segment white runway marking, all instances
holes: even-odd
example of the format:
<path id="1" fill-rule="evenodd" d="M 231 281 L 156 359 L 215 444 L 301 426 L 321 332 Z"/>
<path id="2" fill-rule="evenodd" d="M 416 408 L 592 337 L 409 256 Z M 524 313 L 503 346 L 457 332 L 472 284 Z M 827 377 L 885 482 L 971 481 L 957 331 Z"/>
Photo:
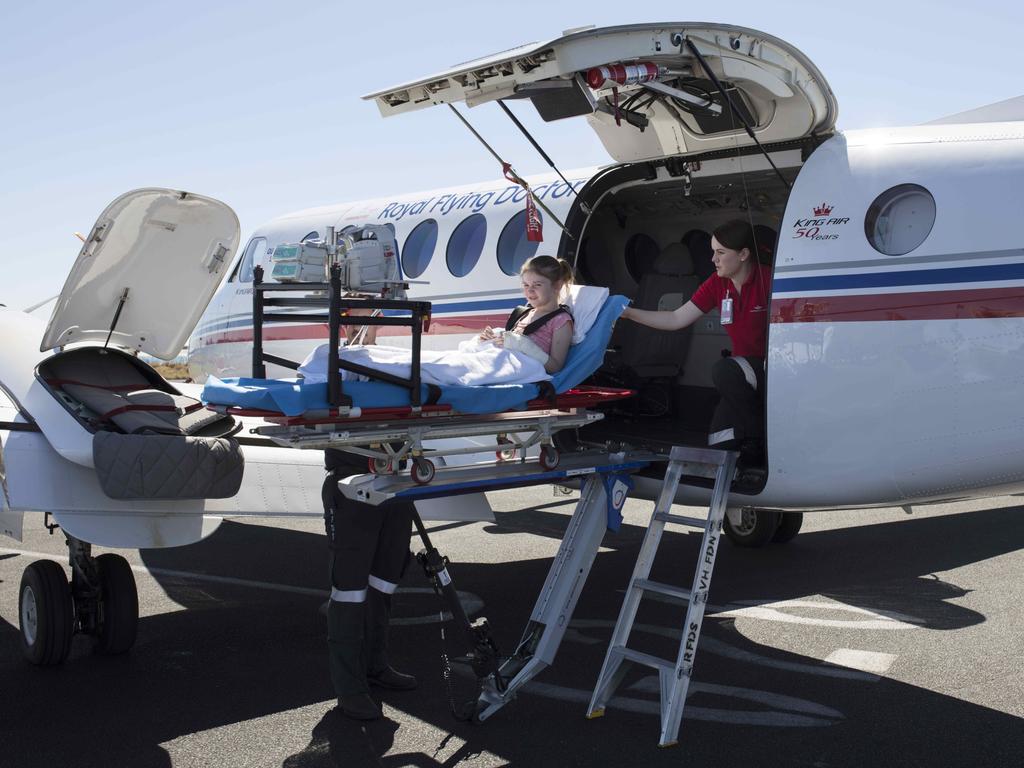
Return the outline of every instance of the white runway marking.
<path id="1" fill-rule="evenodd" d="M 716 612 L 707 614 L 711 618 L 745 618 L 814 626 L 854 629 L 908 630 L 918 628 L 924 621 L 911 616 L 893 611 L 870 610 L 833 601 L 785 600 L 776 602 L 746 605 L 738 603 L 723 608 L 708 605 L 708 608 Z M 833 611 L 853 614 L 864 618 L 850 619 L 838 619 L 820 618 L 789 613 L 785 609 L 809 609 L 817 611 L 829 612 Z"/>
<path id="2" fill-rule="evenodd" d="M 896 659 L 896 655 L 870 651 L 841 648 L 826 656 L 825 661 L 836 665 L 880 675 L 886 673 Z"/>

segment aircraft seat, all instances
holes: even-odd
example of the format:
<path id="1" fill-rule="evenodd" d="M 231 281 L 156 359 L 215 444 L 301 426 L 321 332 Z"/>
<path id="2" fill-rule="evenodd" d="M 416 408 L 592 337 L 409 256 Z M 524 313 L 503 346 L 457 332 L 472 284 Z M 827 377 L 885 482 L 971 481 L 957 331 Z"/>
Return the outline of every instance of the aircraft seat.
<path id="1" fill-rule="evenodd" d="M 682 242 L 689 248 L 696 275 L 702 282 L 715 273 L 715 269 L 712 258 L 711 235 L 703 230 L 695 229 L 687 232 L 682 238 Z"/>
<path id="2" fill-rule="evenodd" d="M 618 345 L 621 350 L 620 365 L 631 369 L 641 378 L 674 377 L 681 372 L 691 342 L 692 328 L 679 331 L 657 331 L 636 323 L 623 323 Z M 700 284 L 700 278 L 694 274 L 694 266 L 689 249 L 683 243 L 675 242 L 666 246 L 655 261 L 652 270 L 642 276 L 634 306 L 648 310 L 674 310 L 686 303 Z"/>
<path id="3" fill-rule="evenodd" d="M 753 227 L 755 242 L 758 251 L 757 256 L 759 262 L 766 266 L 773 266 L 778 236 L 776 231 L 772 228 L 766 225 L 758 224 Z"/>

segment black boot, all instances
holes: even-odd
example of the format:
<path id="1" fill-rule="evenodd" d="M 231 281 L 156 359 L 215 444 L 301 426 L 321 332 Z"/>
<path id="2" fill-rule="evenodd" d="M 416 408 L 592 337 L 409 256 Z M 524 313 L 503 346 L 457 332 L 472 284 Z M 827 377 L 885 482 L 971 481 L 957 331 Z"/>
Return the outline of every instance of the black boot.
<path id="1" fill-rule="evenodd" d="M 359 720 L 374 720 L 382 717 L 382 710 L 370 696 L 367 683 L 364 650 L 364 624 L 367 611 L 364 603 L 350 603 L 331 600 L 327 610 L 328 629 L 329 663 L 331 679 L 338 699 L 338 709 L 347 716 Z"/>
<path id="2" fill-rule="evenodd" d="M 393 690 L 411 690 L 416 688 L 418 684 L 415 677 L 394 670 L 387 661 L 387 651 L 391 606 L 391 596 L 369 588 L 366 606 L 367 679 L 370 685 Z"/>

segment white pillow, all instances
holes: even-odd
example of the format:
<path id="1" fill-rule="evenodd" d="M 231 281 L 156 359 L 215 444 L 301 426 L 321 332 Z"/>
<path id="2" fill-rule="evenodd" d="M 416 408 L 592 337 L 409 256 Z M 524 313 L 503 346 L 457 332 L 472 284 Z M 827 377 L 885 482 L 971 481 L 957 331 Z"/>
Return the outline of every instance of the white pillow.
<path id="1" fill-rule="evenodd" d="M 560 295 L 560 303 L 567 306 L 573 317 L 574 325 L 572 344 L 578 344 L 583 341 L 587 333 L 594 323 L 601 308 L 609 295 L 609 289 L 605 287 L 578 285 L 573 284 Z"/>

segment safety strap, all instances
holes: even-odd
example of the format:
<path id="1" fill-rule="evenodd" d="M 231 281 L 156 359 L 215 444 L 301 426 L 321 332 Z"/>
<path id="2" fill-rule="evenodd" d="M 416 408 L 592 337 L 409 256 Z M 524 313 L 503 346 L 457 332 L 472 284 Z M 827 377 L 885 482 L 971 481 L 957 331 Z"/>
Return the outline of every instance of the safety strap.
<path id="1" fill-rule="evenodd" d="M 535 319 L 528 324 L 521 335 L 527 336 L 532 335 L 558 315 L 564 313 L 568 315 L 572 318 L 571 312 L 566 305 L 560 305 L 555 310 L 539 318 Z M 506 323 L 505 330 L 510 332 L 525 314 L 534 308 L 528 304 L 514 308 Z"/>
<path id="2" fill-rule="evenodd" d="M 439 401 L 442 394 L 442 390 L 439 386 L 432 384 L 426 384 L 428 393 L 425 405 L 436 405 Z"/>
<path id="3" fill-rule="evenodd" d="M 149 388 L 138 383 L 133 384 L 111 385 L 107 385 L 83 382 L 71 379 L 49 378 L 43 379 L 49 386 L 60 387 L 67 385 L 79 386 L 100 389 L 115 392 L 126 392 Z"/>
<path id="4" fill-rule="evenodd" d="M 100 419 L 104 420 L 108 420 L 114 416 L 127 412 L 135 411 L 152 412 L 174 412 L 183 415 L 195 412 L 203 407 L 202 403 L 198 402 L 183 408 L 171 405 L 141 404 L 128 404 L 111 410 L 100 415 Z"/>
<path id="5" fill-rule="evenodd" d="M 550 405 L 557 406 L 557 392 L 551 381 L 547 380 L 535 383 L 538 387 L 538 399 L 547 400 Z"/>

